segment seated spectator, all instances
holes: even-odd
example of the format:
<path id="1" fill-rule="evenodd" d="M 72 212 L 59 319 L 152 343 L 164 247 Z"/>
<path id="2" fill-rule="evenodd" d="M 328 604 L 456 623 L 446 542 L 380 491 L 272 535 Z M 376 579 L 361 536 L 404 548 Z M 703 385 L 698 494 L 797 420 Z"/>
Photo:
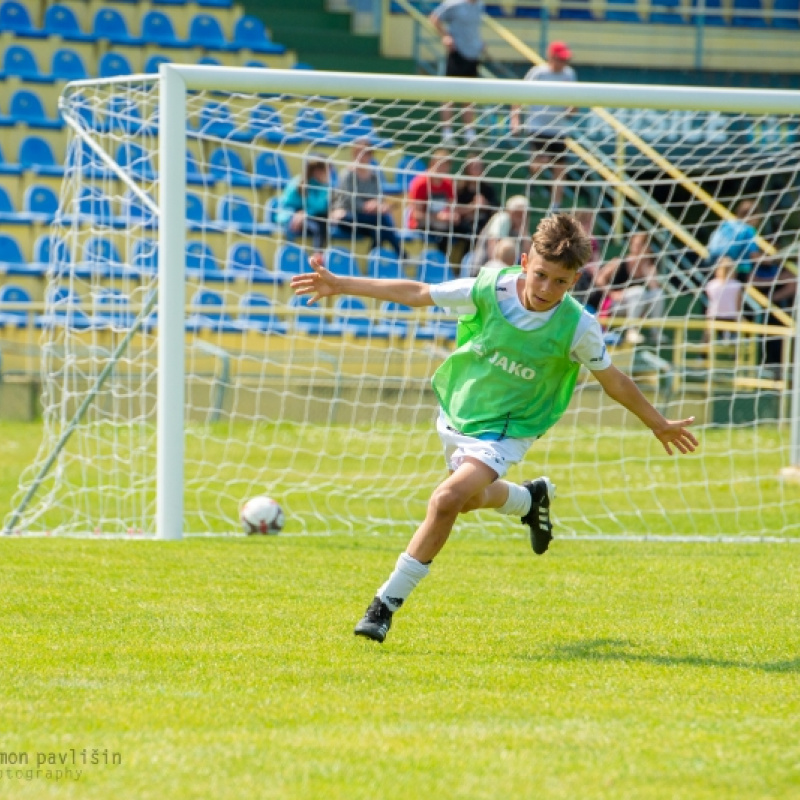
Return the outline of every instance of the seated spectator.
<path id="1" fill-rule="evenodd" d="M 485 263 L 483 269 L 504 269 L 517 264 L 517 245 L 515 239 L 507 237 L 499 240 L 494 247 L 494 257 Z"/>
<path id="2" fill-rule="evenodd" d="M 285 187 L 279 199 L 276 214 L 276 221 L 286 232 L 303 239 L 310 238 L 314 248 L 320 249 L 324 247 L 327 241 L 327 234 L 330 186 L 328 165 L 324 157 L 312 155 L 305 161 L 301 174 L 293 178 Z"/>
<path id="3" fill-rule="evenodd" d="M 432 154 L 427 170 L 414 177 L 409 185 L 408 192 L 409 207 L 407 221 L 407 226 L 410 230 L 431 234 L 430 241 L 442 252 L 448 254 L 452 246 L 454 229 L 459 225 L 461 218 L 455 204 L 456 198 L 454 185 L 450 176 L 450 154 L 447 149 L 437 148 Z"/>
<path id="4" fill-rule="evenodd" d="M 372 163 L 373 151 L 368 140 L 362 139 L 353 143 L 353 165 L 341 173 L 337 187 L 334 193 L 330 218 L 335 222 L 345 235 L 371 238 L 373 247 L 387 246 L 401 256 L 401 247 L 389 204 L 380 198 L 381 192 L 379 180 Z"/>
<path id="5" fill-rule="evenodd" d="M 495 258 L 495 249 L 499 241 L 504 238 L 513 238 L 516 243 L 516 255 L 514 263 L 519 263 L 520 254 L 529 252 L 531 245 L 531 239 L 528 228 L 528 213 L 529 207 L 527 198 L 522 195 L 515 195 L 508 199 L 505 205 L 505 209 L 494 214 L 489 220 L 480 235 L 474 253 L 472 263 L 474 269 L 478 269 L 490 260 Z"/>
<path id="6" fill-rule="evenodd" d="M 756 227 L 758 220 L 756 201 L 749 199 L 743 199 L 737 205 L 735 211 L 736 219 L 722 221 L 709 240 L 709 262 L 713 267 L 723 256 L 731 259 L 735 263 L 738 276 L 747 276 L 752 272 L 757 263 L 764 259 L 764 255 L 756 242 L 758 231 Z"/>
<path id="7" fill-rule="evenodd" d="M 730 258 L 724 256 L 719 260 L 715 273 L 715 277 L 706 285 L 705 290 L 708 302 L 705 317 L 709 320 L 719 320 L 736 321 L 741 318 L 741 314 L 744 286 L 736 277 L 736 263 Z M 736 337 L 733 331 L 720 331 L 718 338 L 727 341 Z"/>
<path id="8" fill-rule="evenodd" d="M 498 206 L 498 199 L 496 191 L 486 178 L 484 165 L 479 156 L 472 156 L 464 163 L 463 176 L 457 181 L 456 190 L 456 200 L 461 217 L 458 229 L 465 237 L 469 237 L 471 246 L 473 240 L 479 235 Z"/>
<path id="9" fill-rule="evenodd" d="M 598 310 L 600 318 L 624 317 L 634 319 L 659 318 L 664 314 L 663 294 L 658 277 L 655 256 L 649 244 L 648 233 L 637 233 L 631 237 L 627 255 L 622 259 L 612 259 L 596 271 L 594 283 L 595 290 L 589 297 L 588 304 Z M 627 340 L 632 343 L 640 343 L 645 340 L 636 328 L 628 331 Z"/>

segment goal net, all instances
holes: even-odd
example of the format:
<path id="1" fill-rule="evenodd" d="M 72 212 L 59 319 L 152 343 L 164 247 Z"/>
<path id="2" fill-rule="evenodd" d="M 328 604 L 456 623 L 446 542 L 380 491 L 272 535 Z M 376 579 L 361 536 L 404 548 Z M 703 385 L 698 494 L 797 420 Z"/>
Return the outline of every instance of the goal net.
<path id="1" fill-rule="evenodd" d="M 439 282 L 518 262 L 532 229 L 554 204 L 579 216 L 593 240 L 594 255 L 573 294 L 600 319 L 613 362 L 633 376 L 652 403 L 671 419 L 693 416 L 701 448 L 692 456 L 670 457 L 641 423 L 610 400 L 584 369 L 569 411 L 510 474 L 512 481 L 548 474 L 557 485 L 556 532 L 565 536 L 796 537 L 800 531 L 800 489 L 786 477 L 800 460 L 794 280 L 800 222 L 800 94 L 434 79 L 164 65 L 161 75 L 70 84 L 60 102 L 71 133 L 58 217 L 53 227 L 41 328 L 43 440 L 37 461 L 26 469 L 6 525 L 7 532 L 163 536 L 237 531 L 240 503 L 262 493 L 282 504 L 289 533 L 410 531 L 423 516 L 430 491 L 445 475 L 430 375 L 455 346 L 456 317 L 446 309 L 411 310 L 396 304 L 340 297 L 310 309 L 294 297 L 288 282 L 318 250 L 333 273 Z M 484 511 L 461 519 L 459 531 L 521 536 L 507 518 Z M 457 101 L 449 139 L 440 112 L 447 100 Z"/>

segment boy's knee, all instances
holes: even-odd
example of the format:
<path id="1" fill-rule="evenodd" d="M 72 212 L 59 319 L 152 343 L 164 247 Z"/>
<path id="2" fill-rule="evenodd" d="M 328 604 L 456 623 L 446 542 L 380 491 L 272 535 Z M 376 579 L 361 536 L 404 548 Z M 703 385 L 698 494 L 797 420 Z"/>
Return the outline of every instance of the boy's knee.
<path id="1" fill-rule="evenodd" d="M 448 486 L 438 486 L 431 497 L 430 504 L 432 509 L 437 515 L 454 517 L 464 509 L 466 498 L 459 492 Z"/>

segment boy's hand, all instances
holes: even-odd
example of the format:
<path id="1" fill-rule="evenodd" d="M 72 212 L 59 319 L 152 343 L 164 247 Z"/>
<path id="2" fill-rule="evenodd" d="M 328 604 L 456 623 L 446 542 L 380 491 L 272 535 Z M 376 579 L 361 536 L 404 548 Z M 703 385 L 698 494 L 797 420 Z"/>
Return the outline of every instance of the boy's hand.
<path id="1" fill-rule="evenodd" d="M 321 254 L 315 254 L 310 257 L 309 262 L 314 272 L 292 276 L 290 284 L 296 295 L 311 295 L 308 301 L 309 305 L 316 303 L 321 298 L 340 294 L 337 277 L 323 266 L 323 260 Z"/>
<path id="2" fill-rule="evenodd" d="M 667 420 L 665 426 L 659 429 L 653 429 L 653 433 L 661 442 L 668 454 L 673 455 L 672 445 L 681 453 L 685 454 L 694 451 L 699 443 L 693 434 L 685 427 L 694 423 L 695 418 L 691 417 L 678 421 L 673 421 Z"/>

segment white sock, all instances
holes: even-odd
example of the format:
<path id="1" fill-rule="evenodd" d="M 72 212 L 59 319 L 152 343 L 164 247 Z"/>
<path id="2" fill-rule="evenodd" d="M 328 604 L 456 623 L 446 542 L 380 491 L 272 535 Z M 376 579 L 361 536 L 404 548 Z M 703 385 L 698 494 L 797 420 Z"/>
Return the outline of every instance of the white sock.
<path id="1" fill-rule="evenodd" d="M 498 513 L 509 515 L 523 517 L 530 511 L 532 500 L 531 495 L 526 487 L 508 482 L 504 482 L 508 488 L 508 498 L 504 505 L 497 509 Z"/>
<path id="2" fill-rule="evenodd" d="M 416 586 L 429 573 L 429 566 L 420 562 L 404 552 L 399 556 L 394 570 L 387 581 L 378 590 L 377 595 L 393 612 L 398 610 Z"/>

